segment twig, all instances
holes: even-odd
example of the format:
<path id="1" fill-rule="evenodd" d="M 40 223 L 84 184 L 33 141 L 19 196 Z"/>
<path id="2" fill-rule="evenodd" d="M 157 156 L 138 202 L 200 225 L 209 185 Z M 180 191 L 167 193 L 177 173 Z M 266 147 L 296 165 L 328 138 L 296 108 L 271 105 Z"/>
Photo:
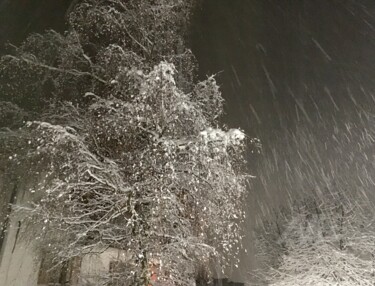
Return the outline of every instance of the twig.
<path id="1" fill-rule="evenodd" d="M 69 74 L 76 76 L 87 76 L 91 77 L 104 84 L 107 84 L 107 81 L 101 78 L 94 74 L 87 72 L 80 71 L 75 69 L 68 70 L 55 67 L 46 65 L 41 63 L 26 59 L 27 58 L 21 57 L 21 58 L 10 55 L 6 55 L 5 58 L 14 59 L 12 60 L 22 61 L 27 63 L 33 65 L 46 69 L 53 71 Z"/>

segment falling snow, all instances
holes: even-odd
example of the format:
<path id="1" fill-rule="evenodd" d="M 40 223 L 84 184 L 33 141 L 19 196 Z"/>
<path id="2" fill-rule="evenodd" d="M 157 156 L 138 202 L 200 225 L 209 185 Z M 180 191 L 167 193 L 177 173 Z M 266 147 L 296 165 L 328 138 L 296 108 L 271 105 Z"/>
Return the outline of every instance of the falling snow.
<path id="1" fill-rule="evenodd" d="M 374 212 L 375 192 L 375 63 L 375 2 L 367 0 L 301 1 L 256 0 L 251 1 L 204 0 L 192 19 L 189 43 L 199 66 L 199 70 L 191 69 L 201 79 L 206 79 L 208 74 L 215 74 L 225 101 L 220 99 L 208 100 L 208 93 L 216 94 L 218 88 L 213 76 L 196 85 L 193 93 L 207 117 L 216 122 L 218 110 L 224 107 L 225 113 L 219 120 L 229 127 L 222 129 L 215 126 L 202 129 L 193 145 L 198 142 L 215 145 L 215 152 L 247 140 L 247 162 L 252 175 L 245 204 L 247 209 L 246 221 L 242 226 L 246 234 L 240 264 L 235 258 L 224 274 L 237 281 L 250 282 L 256 272 L 260 284 L 267 280 L 272 285 L 333 285 L 329 279 L 336 279 L 344 285 L 370 285 L 367 280 L 354 280 L 346 275 L 350 271 L 363 278 L 375 269 L 368 259 L 361 260 L 369 247 L 365 238 L 372 236 L 372 221 L 365 216 Z M 11 19 L 0 10 L 1 36 L 0 53 L 9 52 L 3 44 L 8 40 L 18 45 L 27 33 L 52 28 L 63 31 L 63 16 L 56 17 L 68 8 L 68 4 L 44 7 L 56 16 L 49 24 L 42 9 L 21 0 L 22 8 L 11 7 L 8 0 L 0 8 L 10 6 L 15 16 Z M 3 86 L 3 94 L 11 94 L 17 104 L 12 103 L 0 93 L 0 100 L 7 102 L 0 105 L 0 149 L 4 133 L 14 143 L 16 137 L 12 131 L 26 123 L 28 118 L 18 105 L 37 106 L 45 103 L 32 97 L 45 89 L 24 88 L 23 83 L 33 79 L 36 73 L 18 83 L 17 93 L 9 84 Z M 350 226 L 354 222 L 367 227 L 348 229 L 347 249 L 341 249 L 340 242 L 344 235 L 326 221 L 342 221 L 331 212 L 334 204 L 344 206 L 352 216 L 344 216 Z M 155 83 L 164 79 L 173 86 L 181 75 L 165 61 L 158 65 L 164 58 L 154 63 L 160 72 L 160 77 L 154 76 Z M 193 107 L 185 102 L 184 91 L 175 95 L 181 100 L 173 107 L 183 114 L 192 112 Z M 27 154 L 27 148 L 8 154 L 4 158 L 16 167 L 21 163 L 19 154 Z M 69 86 L 80 82 L 60 81 L 54 95 L 59 96 L 70 90 Z M 139 68 L 122 72 L 137 79 L 147 76 L 146 72 Z M 66 132 L 59 128 L 59 139 L 75 138 L 76 126 Z M 116 36 L 116 26 L 102 26 L 102 36 Z M 113 90 L 119 89 L 124 79 L 120 77 L 108 80 Z M 262 263 L 271 257 L 276 263 L 273 270 L 262 268 Z M 84 53 L 80 65 L 92 68 L 89 56 Z M 149 87 L 146 83 L 139 87 L 141 96 L 147 96 Z M 165 139 L 163 149 L 174 148 L 176 143 Z M 25 144 L 31 147 L 41 143 L 24 137 Z M 332 257 L 341 263 L 339 267 L 333 266 L 327 253 L 333 253 Z M 134 122 L 146 122 L 148 118 L 139 113 Z M 120 47 L 113 44 L 108 52 L 121 53 Z M 106 108 L 115 110 L 120 107 L 107 100 Z M 84 93 L 87 100 L 98 96 L 92 91 Z M 185 152 L 191 145 L 179 144 L 179 152 Z M 331 268 L 321 269 L 321 257 Z M 317 268 L 311 267 L 306 260 L 316 261 Z M 127 60 L 137 62 L 136 58 L 126 53 Z M 269 277 L 259 277 L 259 268 Z M 92 109 L 104 108 L 99 101 Z M 56 41 L 56 35 L 51 32 L 47 35 Z M 341 276 L 337 274 L 345 268 L 349 270 Z M 256 239 L 263 243 L 261 248 L 257 247 Z M 358 272 L 358 265 L 362 265 L 364 273 Z M 328 227 L 331 235 L 326 235 L 324 227 Z M 46 80 L 46 86 L 57 84 Z M 107 13 L 117 15 L 114 8 Z M 75 38 L 70 38 L 71 43 L 77 44 Z M 37 193 L 33 186 L 29 193 Z M 314 212 L 309 208 L 318 204 Z M 29 55 L 25 60 L 34 59 Z M 148 40 L 145 45 L 153 45 Z"/>

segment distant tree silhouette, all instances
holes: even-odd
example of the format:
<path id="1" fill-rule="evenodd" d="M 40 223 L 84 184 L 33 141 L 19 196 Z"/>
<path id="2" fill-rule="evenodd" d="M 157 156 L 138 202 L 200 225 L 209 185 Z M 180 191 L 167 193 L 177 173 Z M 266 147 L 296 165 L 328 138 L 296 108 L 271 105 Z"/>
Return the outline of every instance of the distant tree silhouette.
<path id="1" fill-rule="evenodd" d="M 288 285 L 373 285 L 374 281 L 375 262 L 374 257 L 375 246 L 373 242 L 375 238 L 375 230 L 373 220 L 373 210 L 369 204 L 361 199 L 354 199 L 346 196 L 340 191 L 332 195 L 328 194 L 325 198 L 310 199 L 295 206 L 284 226 L 282 231 L 274 243 L 280 246 L 280 251 L 273 254 L 278 264 L 269 264 L 264 266 L 262 274 L 268 284 L 277 286 Z"/>

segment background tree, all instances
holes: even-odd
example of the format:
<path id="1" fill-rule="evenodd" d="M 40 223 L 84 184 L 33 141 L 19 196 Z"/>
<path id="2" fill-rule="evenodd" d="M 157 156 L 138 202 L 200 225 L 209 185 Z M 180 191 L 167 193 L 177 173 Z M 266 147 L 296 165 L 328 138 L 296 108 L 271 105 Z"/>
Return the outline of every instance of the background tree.
<path id="1" fill-rule="evenodd" d="M 281 210 L 276 210 L 266 219 L 260 216 L 256 222 L 256 227 L 254 231 L 255 239 L 255 243 L 257 267 L 256 270 L 251 273 L 251 282 L 255 285 L 267 285 L 269 277 L 268 276 L 268 272 L 270 268 L 276 268 L 280 266 L 282 260 L 282 256 L 285 252 L 285 245 L 282 240 L 284 231 L 289 217 L 290 211 L 286 209 L 279 209 Z"/>
<path id="2" fill-rule="evenodd" d="M 374 256 L 375 246 L 373 242 L 375 238 L 375 231 L 373 221 L 373 211 L 370 205 L 357 198 L 346 197 L 342 191 L 335 194 L 327 194 L 324 199 L 314 198 L 299 204 L 292 212 L 278 243 L 283 245 L 283 251 L 279 253 L 279 264 L 275 267 L 270 266 L 263 274 L 267 278 L 269 285 L 374 285 Z"/>
<path id="3" fill-rule="evenodd" d="M 2 156 L 13 166 L 31 164 L 31 171 L 46 174 L 37 191 L 41 198 L 30 208 L 24 207 L 34 225 L 40 229 L 40 249 L 58 265 L 80 256 L 112 247 L 128 251 L 128 260 L 118 260 L 118 267 L 107 277 L 98 277 L 98 281 L 104 285 L 149 285 L 151 264 L 160 285 L 194 285 L 196 276 L 203 271 L 210 275 L 210 262 L 219 258 L 223 267 L 239 250 L 241 238 L 239 227 L 244 218 L 241 203 L 245 194 L 246 176 L 243 172 L 244 134 L 238 129 L 225 130 L 217 127 L 222 110 L 222 97 L 214 78 L 193 84 L 194 61 L 192 55 L 184 46 L 183 36 L 194 1 L 88 0 L 75 5 L 69 16 L 69 30 L 63 35 L 50 31 L 42 35 L 32 35 L 12 54 L 1 58 L 0 73 L 2 108 L 9 110 L 8 122 L 2 129 Z"/>

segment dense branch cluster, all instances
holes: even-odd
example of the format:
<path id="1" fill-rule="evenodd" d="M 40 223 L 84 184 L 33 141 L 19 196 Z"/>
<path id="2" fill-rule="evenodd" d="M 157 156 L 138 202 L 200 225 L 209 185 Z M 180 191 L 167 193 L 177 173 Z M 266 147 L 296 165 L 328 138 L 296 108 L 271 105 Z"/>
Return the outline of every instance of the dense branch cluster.
<path id="1" fill-rule="evenodd" d="M 150 265 L 156 268 L 158 285 L 194 285 L 195 278 L 203 267 L 209 274 L 211 261 L 219 259 L 225 265 L 229 256 L 235 256 L 241 244 L 239 225 L 245 218 L 241 206 L 245 193 L 246 176 L 243 172 L 244 133 L 236 129 L 226 130 L 218 128 L 218 119 L 222 111 L 222 98 L 214 77 L 196 84 L 192 82 L 194 66 L 193 57 L 183 44 L 183 34 L 193 3 L 189 1 L 104 0 L 88 0 L 76 5 L 69 17 L 69 30 L 63 35 L 50 31 L 43 35 L 31 35 L 15 53 L 1 58 L 0 76 L 2 108 L 9 108 L 9 123 L 1 133 L 3 140 L 2 154 L 15 166 L 31 162 L 32 169 L 45 177 L 38 190 L 41 197 L 29 211 L 31 220 L 42 229 L 40 237 L 48 253 L 57 263 L 111 247 L 127 251 L 129 257 L 107 277 L 98 278 L 103 285 L 149 285 L 151 276 Z M 22 121 L 29 120 L 25 126 Z"/>

